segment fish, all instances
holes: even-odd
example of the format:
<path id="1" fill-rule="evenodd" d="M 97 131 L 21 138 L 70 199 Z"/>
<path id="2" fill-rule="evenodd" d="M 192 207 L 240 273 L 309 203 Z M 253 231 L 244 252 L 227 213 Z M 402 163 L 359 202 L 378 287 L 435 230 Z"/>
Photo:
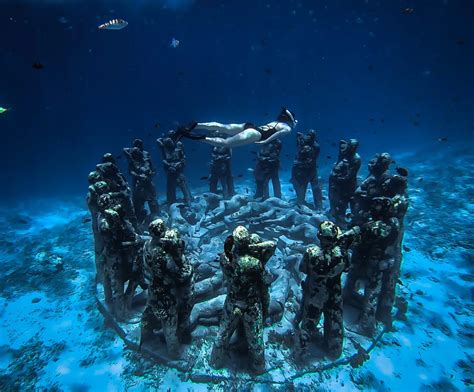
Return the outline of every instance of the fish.
<path id="1" fill-rule="evenodd" d="M 463 46 L 465 42 L 464 39 L 460 38 L 462 39 L 458 39 L 456 42 L 457 44 L 461 46 L 462 44 Z"/>
<path id="2" fill-rule="evenodd" d="M 270 68 L 265 68 L 264 71 L 267 75 L 271 75 L 272 73 L 272 69 Z"/>
<path id="3" fill-rule="evenodd" d="M 161 125 L 160 123 L 155 123 L 154 127 L 158 129 L 162 126 Z"/>
<path id="4" fill-rule="evenodd" d="M 237 177 L 239 178 L 243 177 L 243 174 L 238 174 Z"/>
<path id="5" fill-rule="evenodd" d="M 209 177 L 207 176 L 202 176 L 204 177 L 200 177 L 200 180 L 208 180 Z"/>
<path id="6" fill-rule="evenodd" d="M 411 250 L 408 246 L 404 245 L 403 246 L 403 250 L 407 252 L 410 252 Z"/>
<path id="7" fill-rule="evenodd" d="M 128 25 L 128 24 L 129 23 L 122 19 L 113 19 L 111 20 L 98 26 L 98 29 L 103 30 L 120 30 L 124 28 Z"/>
<path id="8" fill-rule="evenodd" d="M 396 172 L 400 175 L 404 177 L 407 177 L 408 175 L 409 174 L 407 169 L 406 168 L 398 167 L 396 168 Z"/>
<path id="9" fill-rule="evenodd" d="M 325 157 L 328 159 L 332 159 L 333 158 L 329 155 Z"/>
<path id="10" fill-rule="evenodd" d="M 369 65 L 368 68 L 369 71 L 373 71 L 374 70 L 374 66 L 373 65 Z"/>
<path id="11" fill-rule="evenodd" d="M 255 151 L 250 151 L 251 154 L 257 154 L 257 152 Z"/>
<path id="12" fill-rule="evenodd" d="M 349 212 L 348 211 L 345 215 L 345 218 L 350 219 L 353 217 L 353 214 Z"/>
<path id="13" fill-rule="evenodd" d="M 114 157 L 118 160 L 121 160 L 122 159 L 122 155 L 119 154 Z"/>
<path id="14" fill-rule="evenodd" d="M 418 127 L 420 125 L 419 121 L 416 121 L 416 120 L 411 123 L 416 127 Z"/>
<path id="15" fill-rule="evenodd" d="M 93 220 L 90 218 L 84 218 L 82 222 L 85 223 L 91 222 Z"/>
<path id="16" fill-rule="evenodd" d="M 62 16 L 58 18 L 59 23 L 63 24 L 67 24 L 69 22 L 67 18 L 63 16 Z"/>
<path id="17" fill-rule="evenodd" d="M 403 11 L 403 13 L 408 15 L 413 13 L 414 11 L 414 9 L 412 8 L 407 8 L 403 9 L 402 13 Z"/>
<path id="18" fill-rule="evenodd" d="M 0 114 L 2 114 L 10 110 L 7 108 L 0 107 Z"/>
<path id="19" fill-rule="evenodd" d="M 180 204 L 178 204 L 177 207 L 179 209 L 183 209 L 187 207 L 187 205 L 182 203 Z"/>
<path id="20" fill-rule="evenodd" d="M 373 118 L 369 118 L 370 123 L 371 122 L 374 122 L 376 120 Z"/>
<path id="21" fill-rule="evenodd" d="M 423 177 L 419 177 L 417 180 L 419 181 L 417 182 L 422 182 L 423 181 Z"/>
<path id="22" fill-rule="evenodd" d="M 440 142 L 445 142 L 449 139 L 446 137 L 441 137 L 437 139 L 439 143 Z"/>
<path id="23" fill-rule="evenodd" d="M 32 68 L 37 69 L 35 70 L 40 70 L 44 68 L 44 65 L 38 62 L 34 62 L 36 63 L 33 63 Z"/>
<path id="24" fill-rule="evenodd" d="M 247 195 L 249 192 L 249 188 L 245 188 L 246 190 Z"/>
<path id="25" fill-rule="evenodd" d="M 180 42 L 180 41 L 173 37 L 170 44 L 170 47 L 177 48 L 179 46 Z"/>
<path id="26" fill-rule="evenodd" d="M 247 168 L 247 171 L 252 172 L 254 172 L 254 169 L 252 168 Z"/>

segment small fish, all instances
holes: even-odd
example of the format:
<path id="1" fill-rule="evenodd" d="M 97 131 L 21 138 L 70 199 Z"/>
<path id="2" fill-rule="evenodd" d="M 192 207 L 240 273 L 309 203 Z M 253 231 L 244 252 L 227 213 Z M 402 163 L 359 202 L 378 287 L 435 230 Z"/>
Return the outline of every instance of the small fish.
<path id="1" fill-rule="evenodd" d="M 407 252 L 410 252 L 411 250 L 411 248 L 407 247 L 409 246 L 403 245 L 403 250 Z"/>
<path id="2" fill-rule="evenodd" d="M 374 70 L 374 66 L 373 65 L 369 65 L 368 68 L 369 71 L 373 71 Z"/>
<path id="3" fill-rule="evenodd" d="M 121 160 L 122 159 L 122 155 L 119 154 L 118 156 L 117 154 L 115 158 L 118 160 Z"/>
<path id="4" fill-rule="evenodd" d="M 9 109 L 1 107 L 0 108 L 0 114 L 2 114 L 8 111 Z"/>
<path id="5" fill-rule="evenodd" d="M 185 204 L 178 204 L 177 207 L 179 209 L 183 209 L 187 207 L 187 205 Z"/>
<path id="6" fill-rule="evenodd" d="M 449 139 L 446 137 L 441 137 L 437 139 L 439 143 L 440 142 L 445 142 Z"/>
<path id="7" fill-rule="evenodd" d="M 245 188 L 246 190 L 247 195 L 249 192 L 249 188 Z"/>
<path id="8" fill-rule="evenodd" d="M 98 26 L 98 29 L 103 30 L 120 30 L 124 28 L 128 25 L 128 24 L 129 23 L 122 19 L 113 19 L 111 20 Z"/>
<path id="9" fill-rule="evenodd" d="M 416 113 L 415 116 L 419 118 L 421 115 L 420 113 Z"/>
<path id="10" fill-rule="evenodd" d="M 345 215 L 345 218 L 350 219 L 353 217 L 353 214 L 349 212 L 348 211 Z"/>
<path id="11" fill-rule="evenodd" d="M 44 68 L 44 65 L 38 62 L 34 62 L 36 63 L 33 63 L 32 68 L 37 69 L 35 70 L 40 70 Z"/>
<path id="12" fill-rule="evenodd" d="M 417 182 L 422 182 L 423 181 L 423 177 L 419 177 L 417 180 L 419 181 Z"/>
<path id="13" fill-rule="evenodd" d="M 158 129 L 162 126 L 161 125 L 160 123 L 155 123 L 154 127 Z"/>
<path id="14" fill-rule="evenodd" d="M 380 120 L 382 124 L 383 122 L 384 124 L 385 120 L 383 118 Z"/>
<path id="15" fill-rule="evenodd" d="M 376 133 L 378 132 L 374 130 L 372 133 L 374 135 L 378 134 Z"/>
<path id="16" fill-rule="evenodd" d="M 63 16 L 62 16 L 58 18 L 59 23 L 63 24 L 67 24 L 69 22 L 67 18 Z"/>
<path id="17" fill-rule="evenodd" d="M 247 171 L 252 172 L 254 172 L 254 169 L 252 168 L 247 168 Z"/>
<path id="18" fill-rule="evenodd" d="M 180 42 L 180 41 L 173 37 L 170 44 L 170 47 L 177 48 L 179 46 Z"/>
<path id="19" fill-rule="evenodd" d="M 376 120 L 373 118 L 369 118 L 370 123 L 371 122 L 374 122 Z"/>
<path id="20" fill-rule="evenodd" d="M 250 151 L 251 154 L 257 154 L 257 152 L 255 151 Z"/>
<path id="21" fill-rule="evenodd" d="M 294 192 L 293 193 L 296 191 L 292 188 L 289 188 L 290 192 Z"/>
<path id="22" fill-rule="evenodd" d="M 408 175 L 409 174 L 407 169 L 406 168 L 398 167 L 396 168 L 396 172 L 400 175 L 404 177 L 407 177 Z"/>
<path id="23" fill-rule="evenodd" d="M 242 178 L 243 176 L 243 174 L 238 174 L 237 176 L 238 178 Z"/>
<path id="24" fill-rule="evenodd" d="M 207 176 L 202 176 L 204 177 L 200 177 L 200 180 L 208 180 L 209 177 Z"/>
<path id="25" fill-rule="evenodd" d="M 412 124 L 416 127 L 418 127 L 420 124 L 420 122 L 415 120 L 415 121 L 412 122 Z"/>
<path id="26" fill-rule="evenodd" d="M 90 218 L 84 218 L 82 222 L 85 223 L 91 222 L 93 220 Z"/>
<path id="27" fill-rule="evenodd" d="M 266 112 L 265 111 L 264 116 L 268 116 L 269 114 L 270 113 Z"/>
<path id="28" fill-rule="evenodd" d="M 267 75 L 271 75 L 272 73 L 272 69 L 270 68 L 265 68 L 264 71 Z"/>
<path id="29" fill-rule="evenodd" d="M 408 15 L 413 13 L 414 11 L 414 9 L 412 8 L 405 8 L 404 10 L 403 8 L 403 13 Z"/>
<path id="30" fill-rule="evenodd" d="M 329 155 L 325 157 L 328 159 L 332 159 L 333 158 Z"/>
<path id="31" fill-rule="evenodd" d="M 286 155 L 284 156 L 289 158 L 291 156 L 288 154 L 284 154 Z"/>
<path id="32" fill-rule="evenodd" d="M 457 44 L 461 46 L 464 45 L 465 42 L 464 39 L 460 38 L 462 39 L 458 39 L 456 42 Z"/>

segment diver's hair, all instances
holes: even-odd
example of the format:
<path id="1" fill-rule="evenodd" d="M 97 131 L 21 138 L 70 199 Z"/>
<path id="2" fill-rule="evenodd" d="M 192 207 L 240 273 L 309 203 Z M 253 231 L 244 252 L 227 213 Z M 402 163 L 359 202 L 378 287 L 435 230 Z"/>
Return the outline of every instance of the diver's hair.
<path id="1" fill-rule="evenodd" d="M 282 106 L 280 114 L 278 115 L 277 120 L 283 122 L 290 122 L 291 124 L 295 124 L 295 120 L 296 120 L 295 114 L 288 109 Z"/>

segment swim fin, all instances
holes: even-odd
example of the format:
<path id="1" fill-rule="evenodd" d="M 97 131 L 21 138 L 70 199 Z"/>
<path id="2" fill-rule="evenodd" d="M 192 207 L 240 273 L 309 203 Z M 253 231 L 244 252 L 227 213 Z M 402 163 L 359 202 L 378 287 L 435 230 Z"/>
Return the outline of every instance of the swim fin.
<path id="1" fill-rule="evenodd" d="M 206 138 L 206 135 L 197 135 L 191 134 L 191 131 L 197 126 L 197 122 L 192 122 L 188 124 L 183 126 L 178 127 L 177 132 L 178 136 L 178 140 L 184 137 L 193 140 L 201 140 Z"/>

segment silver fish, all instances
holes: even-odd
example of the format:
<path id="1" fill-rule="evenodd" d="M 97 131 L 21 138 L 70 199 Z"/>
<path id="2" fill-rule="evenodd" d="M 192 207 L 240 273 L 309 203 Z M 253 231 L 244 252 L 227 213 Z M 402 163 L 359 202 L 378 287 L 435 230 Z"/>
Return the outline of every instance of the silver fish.
<path id="1" fill-rule="evenodd" d="M 98 29 L 103 30 L 120 30 L 126 27 L 129 23 L 122 19 L 113 19 L 99 26 L 98 25 Z"/>

